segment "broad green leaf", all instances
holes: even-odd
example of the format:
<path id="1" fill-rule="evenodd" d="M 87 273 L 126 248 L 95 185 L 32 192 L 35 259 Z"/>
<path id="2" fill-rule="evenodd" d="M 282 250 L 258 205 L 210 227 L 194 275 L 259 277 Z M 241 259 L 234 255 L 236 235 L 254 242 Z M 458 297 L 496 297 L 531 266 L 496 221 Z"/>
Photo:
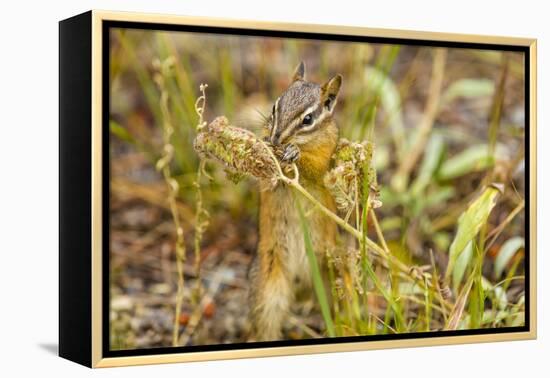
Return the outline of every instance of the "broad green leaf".
<path id="1" fill-rule="evenodd" d="M 492 80 L 486 79 L 477 79 L 467 78 L 465 79 L 460 79 L 452 83 L 445 92 L 442 97 L 441 106 L 445 105 L 451 102 L 457 98 L 467 98 L 488 97 L 493 95 L 495 88 L 495 84 Z"/>
<path id="2" fill-rule="evenodd" d="M 419 173 L 415 181 L 412 185 L 411 191 L 413 196 L 419 196 L 422 192 L 431 181 L 441 160 L 445 147 L 443 137 L 437 133 L 433 133 L 428 142 L 420 168 Z"/>
<path id="3" fill-rule="evenodd" d="M 499 252 L 495 261 L 494 268 L 494 274 L 495 278 L 499 278 L 502 274 L 505 268 L 518 250 L 522 249 L 525 245 L 525 241 L 523 237 L 513 237 L 505 242 L 502 246 Z"/>
<path id="4" fill-rule="evenodd" d="M 482 194 L 469 205 L 465 212 L 462 213 L 458 221 L 458 226 L 455 237 L 449 249 L 449 260 L 445 277 L 450 278 L 457 260 L 468 244 L 478 233 L 482 226 L 486 223 L 489 216 L 496 203 L 496 199 L 500 191 L 494 187 L 490 186 L 485 189 Z"/>
<path id="5" fill-rule="evenodd" d="M 468 173 L 481 171 L 493 166 L 494 164 L 495 158 L 489 154 L 489 147 L 485 144 L 473 146 L 461 152 L 442 163 L 437 175 L 440 180 L 448 180 L 456 178 Z M 498 150 L 496 156 L 501 152 Z"/>
<path id="6" fill-rule="evenodd" d="M 471 240 L 457 259 L 452 275 L 452 285 L 455 293 L 459 286 L 459 285 L 463 278 L 467 268 L 472 258 L 473 254 L 473 243 Z"/>
<path id="7" fill-rule="evenodd" d="M 321 312 L 327 328 L 328 336 L 333 337 L 336 335 L 328 301 L 316 256 L 312 243 L 307 222 L 304 213 L 300 204 L 298 203 L 297 209 L 298 208 L 300 217 L 306 252 L 312 276 L 314 289 L 321 308 Z"/>

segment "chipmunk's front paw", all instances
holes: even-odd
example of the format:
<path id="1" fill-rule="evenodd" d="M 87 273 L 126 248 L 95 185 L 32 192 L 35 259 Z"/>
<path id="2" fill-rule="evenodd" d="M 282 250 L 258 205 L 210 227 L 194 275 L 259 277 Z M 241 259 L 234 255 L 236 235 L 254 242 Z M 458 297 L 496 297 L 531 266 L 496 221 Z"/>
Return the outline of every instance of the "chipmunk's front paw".
<path id="1" fill-rule="evenodd" d="M 282 161 L 286 163 L 293 163 L 297 161 L 299 159 L 300 155 L 300 151 L 298 147 L 293 144 L 289 144 L 285 146 L 282 156 Z"/>

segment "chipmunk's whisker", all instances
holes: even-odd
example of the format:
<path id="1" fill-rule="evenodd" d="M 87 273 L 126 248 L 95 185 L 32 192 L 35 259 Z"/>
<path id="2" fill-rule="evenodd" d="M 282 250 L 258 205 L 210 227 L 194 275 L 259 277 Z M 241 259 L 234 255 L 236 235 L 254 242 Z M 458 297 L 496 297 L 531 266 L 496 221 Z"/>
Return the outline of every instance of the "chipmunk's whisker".
<path id="1" fill-rule="evenodd" d="M 269 120 L 269 116 L 268 116 L 265 114 L 260 110 L 258 108 L 254 108 L 254 111 L 261 117 L 263 121 L 267 123 Z"/>

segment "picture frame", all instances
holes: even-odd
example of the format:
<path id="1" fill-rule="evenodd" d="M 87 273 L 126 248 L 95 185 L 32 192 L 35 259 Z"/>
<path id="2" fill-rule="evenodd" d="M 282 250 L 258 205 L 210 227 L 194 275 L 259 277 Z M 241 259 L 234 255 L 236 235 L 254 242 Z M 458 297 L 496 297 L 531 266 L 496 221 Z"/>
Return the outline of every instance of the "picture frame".
<path id="1" fill-rule="evenodd" d="M 59 356 L 89 367 L 105 367 L 318 353 L 532 339 L 536 338 L 536 211 L 536 94 L 536 39 L 366 28 L 345 26 L 279 23 L 165 15 L 99 11 L 94 10 L 59 22 L 59 154 L 60 158 L 59 301 Z M 507 51 L 523 54 L 524 108 L 524 216 L 524 324 L 514 327 L 445 330 L 425 332 L 410 331 L 405 333 L 313 338 L 293 340 L 260 341 L 179 346 L 167 346 L 113 350 L 111 341 L 110 280 L 110 224 L 111 156 L 109 152 L 112 97 L 110 76 L 110 30 L 119 29 L 239 36 L 270 37 L 356 43 L 394 44 L 438 48 Z"/>

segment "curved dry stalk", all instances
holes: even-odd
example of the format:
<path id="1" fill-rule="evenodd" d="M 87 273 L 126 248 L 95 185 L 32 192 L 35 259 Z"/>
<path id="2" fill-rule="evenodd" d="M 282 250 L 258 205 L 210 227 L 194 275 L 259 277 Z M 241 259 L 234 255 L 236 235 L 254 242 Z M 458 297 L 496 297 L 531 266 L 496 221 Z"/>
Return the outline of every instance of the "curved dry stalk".
<path id="1" fill-rule="evenodd" d="M 205 160 L 200 157 L 199 164 L 197 170 L 196 179 L 194 182 L 194 186 L 196 190 L 195 226 L 194 245 L 194 268 L 196 279 L 196 285 L 193 300 L 195 304 L 199 303 L 199 297 L 201 293 L 201 284 L 202 284 L 200 272 L 201 272 L 201 246 L 203 235 L 209 223 L 209 212 L 204 208 L 203 201 L 203 196 L 201 186 L 202 175 L 205 170 Z M 205 91 L 209 84 L 201 84 L 200 86 L 201 96 L 195 101 L 195 110 L 199 118 L 197 126 L 197 131 L 199 132 L 206 126 L 206 122 L 204 122 L 203 115 L 206 105 L 206 95 Z"/>
<path id="2" fill-rule="evenodd" d="M 174 148 L 171 142 L 171 138 L 174 132 L 168 107 L 169 96 L 165 86 L 165 76 L 170 69 L 173 63 L 173 59 L 169 58 L 164 61 L 155 61 L 154 66 L 158 71 L 154 77 L 156 83 L 161 93 L 160 102 L 160 106 L 162 121 L 163 141 L 164 145 L 162 157 L 157 162 L 156 169 L 161 172 L 168 189 L 168 198 L 169 206 L 176 230 L 176 240 L 175 244 L 177 273 L 178 277 L 177 282 L 176 305 L 174 313 L 174 322 L 172 338 L 173 347 L 178 345 L 179 327 L 179 320 L 183 303 L 184 285 L 184 266 L 186 255 L 184 232 L 182 225 L 182 221 L 177 202 L 177 197 L 179 190 L 179 184 L 172 176 L 170 166 L 174 152 Z"/>

